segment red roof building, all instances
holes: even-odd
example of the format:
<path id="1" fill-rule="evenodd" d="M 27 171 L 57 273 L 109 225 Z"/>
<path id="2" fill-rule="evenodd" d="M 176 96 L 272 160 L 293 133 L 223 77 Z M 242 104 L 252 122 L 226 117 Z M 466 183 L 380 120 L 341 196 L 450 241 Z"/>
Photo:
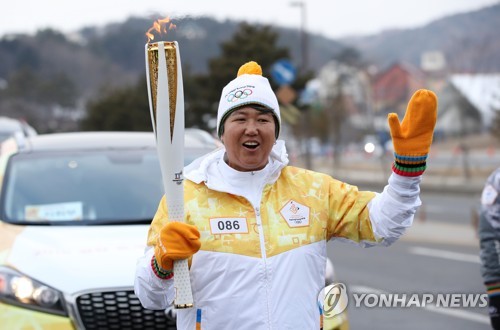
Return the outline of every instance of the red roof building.
<path id="1" fill-rule="evenodd" d="M 407 64 L 395 63 L 386 70 L 376 76 L 372 84 L 374 108 L 374 112 L 379 115 L 394 112 L 400 114 L 404 114 L 408 101 L 416 90 L 425 87 L 425 76 L 423 72 Z"/>

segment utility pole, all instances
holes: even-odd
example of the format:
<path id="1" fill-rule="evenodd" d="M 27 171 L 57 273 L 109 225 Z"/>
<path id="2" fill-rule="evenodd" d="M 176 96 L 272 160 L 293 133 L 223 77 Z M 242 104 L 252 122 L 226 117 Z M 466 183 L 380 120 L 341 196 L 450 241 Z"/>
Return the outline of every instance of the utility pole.
<path id="1" fill-rule="evenodd" d="M 301 25 L 300 29 L 301 57 L 301 70 L 303 74 L 306 73 L 308 66 L 308 41 L 306 27 L 307 15 L 306 4 L 302 1 L 295 1 L 291 2 L 291 6 L 295 7 L 299 7 L 301 11 Z"/>
<path id="2" fill-rule="evenodd" d="M 302 75 L 306 74 L 308 66 L 308 42 L 306 26 L 306 21 L 307 17 L 306 10 L 306 6 L 305 2 L 301 1 L 295 1 L 290 3 L 291 6 L 300 8 L 301 12 L 300 42 L 301 52 L 301 62 L 300 71 Z M 312 169 L 312 164 L 310 148 L 310 105 L 304 105 L 303 112 L 304 117 L 301 123 L 302 129 L 302 134 L 303 138 L 302 145 L 304 149 L 305 163 L 305 167 L 308 169 Z"/>

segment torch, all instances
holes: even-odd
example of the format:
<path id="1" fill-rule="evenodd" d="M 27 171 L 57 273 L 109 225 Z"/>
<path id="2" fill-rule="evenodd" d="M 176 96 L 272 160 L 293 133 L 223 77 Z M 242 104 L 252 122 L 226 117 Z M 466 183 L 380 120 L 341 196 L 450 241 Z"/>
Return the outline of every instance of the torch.
<path id="1" fill-rule="evenodd" d="M 184 197 L 183 178 L 184 156 L 184 105 L 183 82 L 178 42 L 168 42 L 160 41 L 153 43 L 146 43 L 145 47 L 147 83 L 150 111 L 164 187 L 169 221 L 184 221 Z M 176 260 L 174 264 L 174 287 L 176 293 L 174 303 L 175 308 L 188 308 L 193 307 L 193 300 L 187 260 Z"/>

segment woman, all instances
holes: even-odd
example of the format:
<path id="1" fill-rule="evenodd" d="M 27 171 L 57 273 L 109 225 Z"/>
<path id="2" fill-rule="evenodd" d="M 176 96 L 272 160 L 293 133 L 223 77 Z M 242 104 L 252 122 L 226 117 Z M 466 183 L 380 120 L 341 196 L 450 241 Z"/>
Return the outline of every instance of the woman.
<path id="1" fill-rule="evenodd" d="M 185 168 L 185 211 L 187 224 L 169 223 L 163 198 L 150 228 L 147 251 L 138 263 L 135 287 L 136 294 L 146 308 L 165 309 L 174 299 L 171 276 L 173 260 L 192 258 L 190 271 L 195 305 L 192 309 L 178 310 L 177 323 L 179 329 L 194 329 L 197 325 L 204 329 L 319 329 L 322 316 L 316 297 L 325 284 L 326 244 L 331 238 L 353 241 L 365 246 L 390 244 L 397 240 L 411 224 L 419 202 L 419 186 L 436 121 L 437 101 L 433 92 L 421 90 L 413 96 L 402 124 L 394 113 L 388 116 L 397 157 L 389 183 L 381 194 L 358 191 L 357 187 L 336 180 L 327 175 L 289 166 L 284 142 L 277 140 L 280 128 L 279 105 L 267 79 L 263 77 L 260 67 L 254 61 L 241 66 L 236 78 L 223 89 L 219 105 L 217 132 L 225 147 L 199 159 Z"/>

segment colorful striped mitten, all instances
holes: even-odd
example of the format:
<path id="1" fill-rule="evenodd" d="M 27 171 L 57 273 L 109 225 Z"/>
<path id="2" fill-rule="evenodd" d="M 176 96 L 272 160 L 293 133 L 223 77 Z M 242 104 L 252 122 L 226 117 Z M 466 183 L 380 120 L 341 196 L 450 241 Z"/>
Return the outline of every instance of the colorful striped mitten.
<path id="1" fill-rule="evenodd" d="M 437 118 L 437 96 L 431 91 L 422 89 L 415 92 L 410 100 L 404 117 L 401 123 L 396 113 L 389 113 L 388 120 L 395 153 L 395 160 L 392 167 L 393 171 L 398 174 L 404 176 L 419 176 L 426 170 L 426 161 L 432 141 L 434 129 Z"/>

